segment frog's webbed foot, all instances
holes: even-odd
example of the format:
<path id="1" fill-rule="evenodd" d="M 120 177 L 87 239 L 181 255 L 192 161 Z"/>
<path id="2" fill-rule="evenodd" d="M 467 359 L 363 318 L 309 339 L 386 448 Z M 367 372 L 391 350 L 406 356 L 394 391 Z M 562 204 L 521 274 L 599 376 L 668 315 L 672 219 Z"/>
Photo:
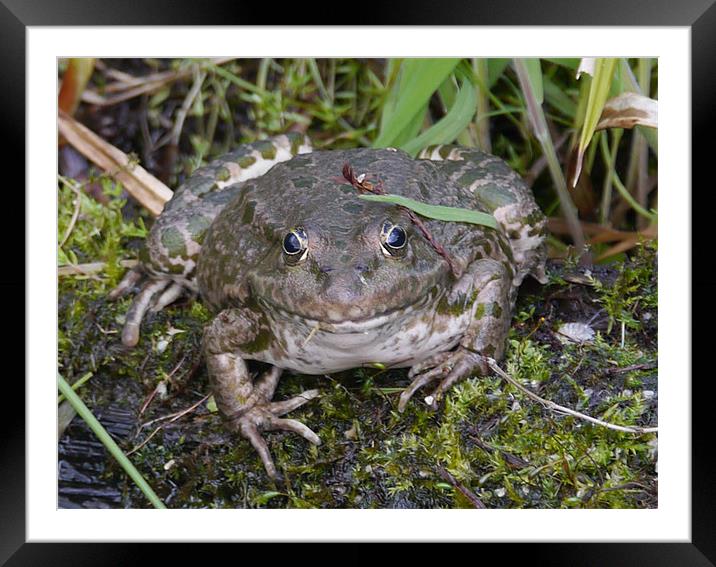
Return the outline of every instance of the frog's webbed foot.
<path id="1" fill-rule="evenodd" d="M 122 343 L 127 346 L 135 346 L 138 342 L 141 323 L 147 311 L 158 312 L 181 296 L 187 288 L 183 285 L 175 281 L 170 276 L 149 276 L 142 284 L 137 294 L 133 299 L 125 318 L 125 322 L 122 332 Z M 115 300 L 130 293 L 135 286 L 145 277 L 145 273 L 141 266 L 135 266 L 126 274 L 117 286 L 108 295 L 109 300 Z"/>
<path id="2" fill-rule="evenodd" d="M 311 429 L 299 421 L 294 419 L 281 418 L 281 416 L 303 405 L 319 395 L 319 390 L 308 390 L 299 395 L 289 399 L 277 402 L 261 401 L 239 415 L 230 417 L 229 422 L 244 438 L 248 439 L 261 458 L 268 476 L 277 481 L 282 477 L 277 470 L 272 458 L 267 444 L 260 431 L 282 430 L 296 433 L 314 445 L 321 445 L 321 440 Z"/>
<path id="3" fill-rule="evenodd" d="M 441 380 L 430 396 L 431 400 L 428 404 L 433 408 L 437 407 L 437 402 L 452 385 L 476 372 L 486 374 L 488 369 L 485 356 L 459 346 L 453 351 L 440 352 L 413 366 L 409 372 L 408 377 L 414 379 L 411 383 L 402 393 L 399 400 L 398 411 L 403 412 L 408 402 L 418 389 L 433 381 Z"/>

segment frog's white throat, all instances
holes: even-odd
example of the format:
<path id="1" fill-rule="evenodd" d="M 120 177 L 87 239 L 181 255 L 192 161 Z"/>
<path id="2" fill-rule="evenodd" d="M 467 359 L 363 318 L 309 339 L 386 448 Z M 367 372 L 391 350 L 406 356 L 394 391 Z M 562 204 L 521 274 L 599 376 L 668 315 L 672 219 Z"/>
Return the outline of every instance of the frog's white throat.
<path id="1" fill-rule="evenodd" d="M 291 311 L 282 308 L 272 303 L 261 301 L 264 307 L 264 311 L 269 319 L 274 332 L 280 327 L 296 327 L 297 332 L 299 329 L 308 329 L 308 333 L 313 334 L 319 332 L 339 335 L 348 334 L 364 334 L 397 322 L 413 318 L 415 313 L 421 313 L 434 307 L 440 298 L 432 294 L 427 294 L 413 303 L 403 307 L 392 309 L 365 317 L 353 316 L 349 315 L 342 319 L 339 313 L 331 314 L 330 319 L 313 318 Z M 356 314 L 362 311 L 357 309 Z"/>
<path id="2" fill-rule="evenodd" d="M 412 305 L 359 321 L 328 322 L 313 320 L 275 308 L 268 311 L 267 316 L 277 346 L 261 353 L 256 353 L 256 358 L 283 368 L 307 374 L 322 374 L 378 364 L 395 367 L 411 366 L 437 352 L 453 348 L 459 341 L 469 324 L 472 314 L 470 309 L 458 316 L 441 313 L 437 307 L 440 298 L 428 295 Z"/>

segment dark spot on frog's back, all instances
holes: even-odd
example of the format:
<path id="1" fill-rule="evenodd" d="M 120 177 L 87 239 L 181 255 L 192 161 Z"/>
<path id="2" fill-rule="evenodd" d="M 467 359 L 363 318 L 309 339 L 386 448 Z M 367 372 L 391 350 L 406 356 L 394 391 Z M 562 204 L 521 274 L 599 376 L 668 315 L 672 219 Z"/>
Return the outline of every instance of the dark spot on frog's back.
<path id="1" fill-rule="evenodd" d="M 267 160 L 271 160 L 275 159 L 276 155 L 276 148 L 272 143 L 268 142 L 264 142 L 257 145 L 257 149 L 261 154 L 263 158 Z"/>
<path id="2" fill-rule="evenodd" d="M 529 237 L 533 237 L 543 235 L 544 233 L 544 229 L 539 227 L 533 227 L 527 233 Z"/>
<path id="3" fill-rule="evenodd" d="M 214 190 L 217 186 L 214 181 L 202 176 L 196 175 L 191 177 L 190 177 L 184 182 L 183 186 L 184 190 L 194 195 L 199 196 Z"/>
<path id="4" fill-rule="evenodd" d="M 242 218 L 241 220 L 243 224 L 251 224 L 253 220 L 256 205 L 256 201 L 249 201 L 244 204 Z"/>
<path id="5" fill-rule="evenodd" d="M 503 186 L 490 183 L 476 188 L 476 193 L 479 197 L 481 201 L 485 203 L 490 209 L 494 210 L 501 207 L 515 203 L 515 198 L 508 186 L 502 185 Z"/>
<path id="6" fill-rule="evenodd" d="M 510 263 L 514 263 L 514 258 L 512 250 L 510 246 L 506 240 L 502 238 L 497 238 L 497 242 L 501 250 L 505 256 L 509 259 Z"/>
<path id="7" fill-rule="evenodd" d="M 272 335 L 268 329 L 262 328 L 253 340 L 241 345 L 241 350 L 247 354 L 251 354 L 264 351 L 268 348 L 271 342 Z"/>
<path id="8" fill-rule="evenodd" d="M 315 184 L 316 180 L 314 177 L 297 177 L 292 180 L 294 186 L 298 188 L 310 188 Z"/>
<path id="9" fill-rule="evenodd" d="M 208 228 L 211 225 L 212 219 L 200 215 L 193 216 L 188 220 L 187 227 L 191 235 L 193 240 L 199 244 L 202 244 Z"/>
<path id="10" fill-rule="evenodd" d="M 363 205 L 359 202 L 349 202 L 344 203 L 342 207 L 344 211 L 353 214 L 359 214 L 363 209 Z"/>
<path id="11" fill-rule="evenodd" d="M 187 254 L 184 235 L 175 227 L 170 226 L 164 229 L 161 233 L 161 242 L 168 252 L 168 255 L 172 257 L 180 257 L 185 258 Z"/>
<path id="12" fill-rule="evenodd" d="M 296 155 L 303 141 L 303 136 L 299 135 L 295 135 L 289 134 L 291 144 L 291 148 L 292 154 Z"/>
<path id="13" fill-rule="evenodd" d="M 227 181 L 231 176 L 231 174 L 229 170 L 225 167 L 221 167 L 217 170 L 216 175 L 216 179 L 221 182 Z"/>
<path id="14" fill-rule="evenodd" d="M 475 313 L 474 318 L 478 320 L 487 315 L 491 316 L 497 319 L 501 318 L 503 310 L 501 306 L 496 302 L 492 302 L 490 303 L 483 303 L 478 305 Z"/>
<path id="15" fill-rule="evenodd" d="M 238 165 L 242 168 L 247 168 L 254 164 L 256 162 L 256 158 L 252 156 L 243 156 L 245 157 L 241 157 L 238 161 Z"/>
<path id="16" fill-rule="evenodd" d="M 449 145 L 444 145 L 446 146 L 442 146 L 439 150 L 439 154 L 441 158 L 446 159 L 447 159 L 449 155 L 454 148 L 453 147 Z"/>

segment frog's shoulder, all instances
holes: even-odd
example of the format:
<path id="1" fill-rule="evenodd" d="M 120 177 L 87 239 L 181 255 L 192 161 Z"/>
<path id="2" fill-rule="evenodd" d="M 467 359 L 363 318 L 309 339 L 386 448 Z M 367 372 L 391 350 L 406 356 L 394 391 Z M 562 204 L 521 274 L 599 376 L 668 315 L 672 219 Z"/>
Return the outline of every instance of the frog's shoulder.
<path id="1" fill-rule="evenodd" d="M 509 239 L 516 267 L 515 283 L 518 285 L 527 274 L 531 274 L 542 283 L 546 281 L 544 270 L 546 255 L 546 247 L 544 241 L 546 234 L 546 218 L 534 199 L 533 193 L 520 176 L 502 159 L 477 149 L 454 145 L 429 146 L 419 154 L 418 159 L 440 161 L 443 172 L 448 178 L 472 193 L 481 206 L 494 215 L 502 230 Z"/>
<path id="2" fill-rule="evenodd" d="M 221 156 L 205 166 L 198 168 L 174 193 L 171 200 L 167 202 L 162 213 L 156 220 L 148 236 L 142 258 L 145 268 L 155 276 L 166 275 L 188 287 L 193 287 L 191 280 L 206 232 L 219 212 L 242 191 L 245 182 L 262 176 L 276 164 L 288 160 L 298 154 L 312 152 L 310 140 L 304 134 L 290 133 L 242 145 L 235 150 Z"/>
<path id="3" fill-rule="evenodd" d="M 235 184 L 262 176 L 275 165 L 280 162 L 286 161 L 299 154 L 310 153 L 312 149 L 311 142 L 305 135 L 297 133 L 289 133 L 264 140 L 243 144 L 233 151 L 219 157 L 207 165 L 196 169 L 192 174 L 174 193 L 171 200 L 166 204 L 164 211 L 173 211 L 205 198 L 214 199 L 213 195 L 221 192 Z"/>

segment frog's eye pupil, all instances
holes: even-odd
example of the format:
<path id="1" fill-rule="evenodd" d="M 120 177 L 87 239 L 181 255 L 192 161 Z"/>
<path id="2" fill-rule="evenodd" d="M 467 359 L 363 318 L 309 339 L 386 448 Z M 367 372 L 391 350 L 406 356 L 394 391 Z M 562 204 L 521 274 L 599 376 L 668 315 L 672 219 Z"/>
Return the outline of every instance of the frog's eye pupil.
<path id="1" fill-rule="evenodd" d="M 282 243 L 283 250 L 286 255 L 287 259 L 290 257 L 292 262 L 299 261 L 304 258 L 307 250 L 308 238 L 304 229 L 300 228 L 295 228 L 286 234 Z"/>
<path id="2" fill-rule="evenodd" d="M 389 247 L 398 249 L 404 246 L 407 238 L 404 229 L 398 226 L 394 226 L 388 233 L 386 239 L 386 243 Z"/>
<path id="3" fill-rule="evenodd" d="M 285 252 L 292 255 L 300 252 L 302 248 L 299 239 L 295 233 L 291 232 L 286 235 L 283 242 L 283 247 Z"/>
<path id="4" fill-rule="evenodd" d="M 407 235 L 405 229 L 397 225 L 392 224 L 390 221 L 385 221 L 382 227 L 381 234 L 381 243 L 384 254 L 391 256 L 402 256 L 407 240 Z"/>

